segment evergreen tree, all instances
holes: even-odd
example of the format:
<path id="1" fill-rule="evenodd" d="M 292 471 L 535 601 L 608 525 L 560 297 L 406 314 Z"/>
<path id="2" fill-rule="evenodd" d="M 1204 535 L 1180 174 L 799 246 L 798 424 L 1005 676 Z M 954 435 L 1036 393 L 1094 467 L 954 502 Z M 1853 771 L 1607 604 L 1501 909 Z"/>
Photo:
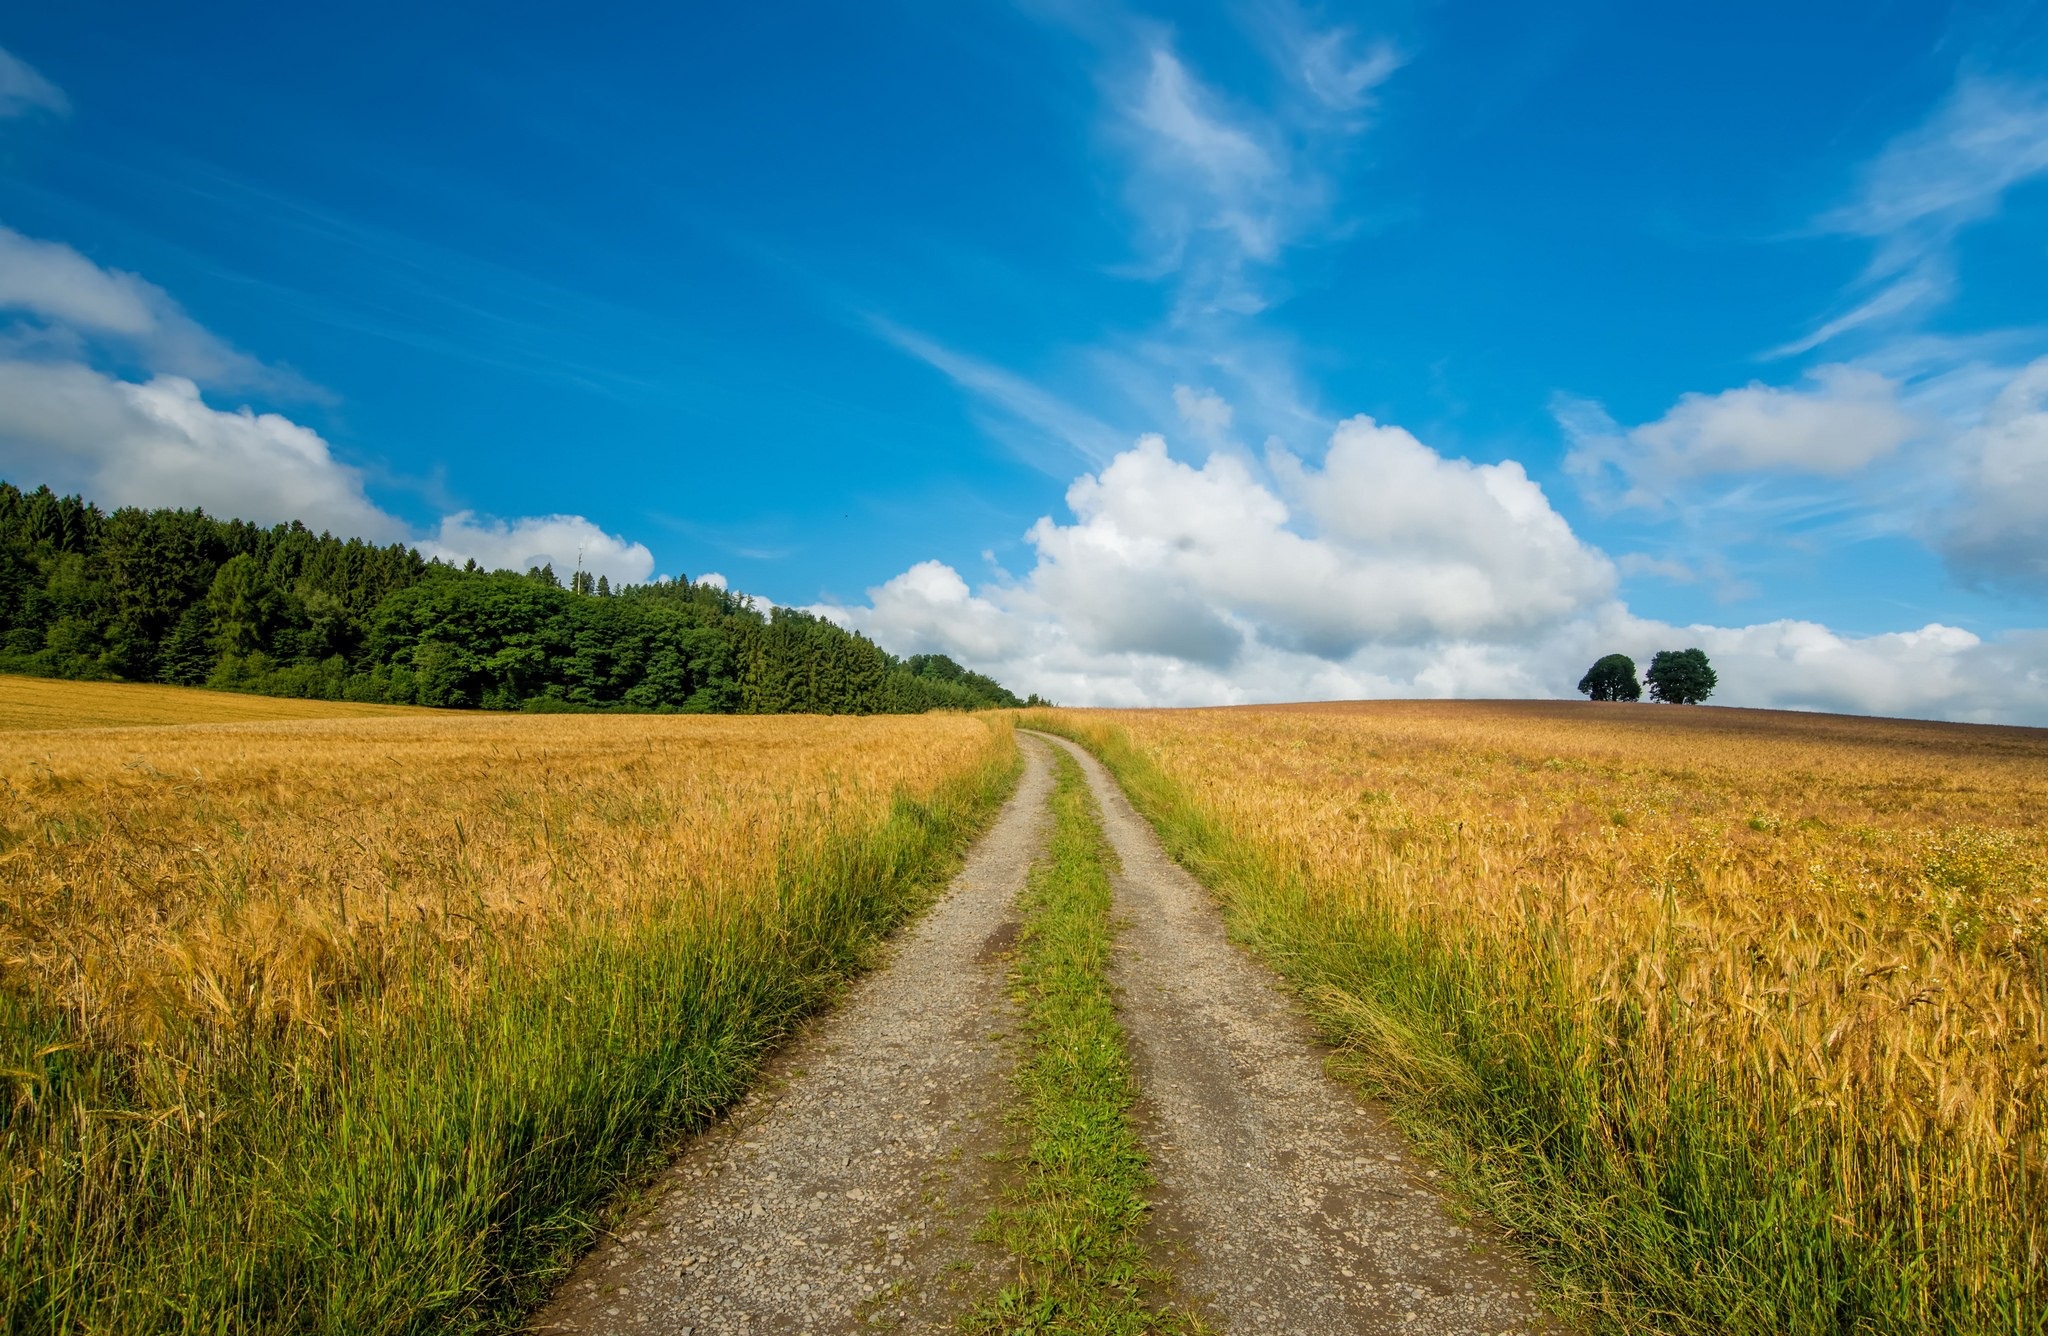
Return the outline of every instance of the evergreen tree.
<path id="1" fill-rule="evenodd" d="M 189 510 L 121 509 L 108 516 L 81 499 L 0 484 L 0 671 L 196 684 L 293 696 L 471 707 L 867 713 L 1016 706 L 1019 699 L 992 680 L 937 654 L 899 661 L 865 638 L 808 613 L 776 608 L 765 616 L 742 594 L 684 579 L 621 588 L 579 569 L 566 591 L 550 565 L 519 573 L 424 561 L 415 550 L 315 534 L 300 523 L 264 527 Z"/>
<path id="2" fill-rule="evenodd" d="M 223 657 L 248 655 L 262 650 L 279 619 L 283 602 L 268 575 L 251 555 L 244 553 L 232 558 L 220 567 L 207 594 L 206 607 L 212 621 L 212 644 Z"/>
<path id="3" fill-rule="evenodd" d="M 206 681 L 214 665 L 215 657 L 211 644 L 210 619 L 203 604 L 195 602 L 185 608 L 167 640 L 159 659 L 158 680 L 175 685 L 196 686 Z"/>

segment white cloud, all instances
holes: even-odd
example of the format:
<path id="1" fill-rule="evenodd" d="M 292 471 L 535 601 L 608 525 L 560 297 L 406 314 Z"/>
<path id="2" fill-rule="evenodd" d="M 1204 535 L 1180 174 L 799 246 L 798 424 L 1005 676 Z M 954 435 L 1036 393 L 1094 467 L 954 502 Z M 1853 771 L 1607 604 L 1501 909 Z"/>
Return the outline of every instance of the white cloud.
<path id="1" fill-rule="evenodd" d="M 1300 83 L 1315 98 L 1335 111 L 1355 112 L 1370 104 L 1372 92 L 1402 66 L 1403 57 L 1395 46 L 1387 40 L 1364 42 L 1347 26 L 1317 31 L 1290 24 L 1283 35 Z"/>
<path id="2" fill-rule="evenodd" d="M 33 317 L 42 324 L 36 331 L 15 330 L 16 342 L 36 342 L 24 334 L 51 334 L 59 347 L 76 347 L 80 338 L 109 342 L 143 362 L 151 371 L 184 377 L 206 385 L 271 388 L 304 395 L 309 388 L 293 374 L 276 370 L 237 350 L 193 321 L 165 291 L 133 274 L 101 267 L 65 244 L 34 239 L 0 225 L 0 311 Z"/>
<path id="3" fill-rule="evenodd" d="M 444 517 L 435 533 L 417 543 L 422 554 L 458 564 L 472 559 L 485 568 L 523 570 L 548 564 L 564 582 L 575 569 L 606 576 L 612 583 L 644 583 L 653 572 L 654 558 L 646 546 L 606 532 L 582 516 L 555 515 L 499 520 L 464 511 Z"/>
<path id="4" fill-rule="evenodd" d="M 1173 389 L 1173 400 L 1180 419 L 1205 440 L 1220 442 L 1230 429 L 1233 419 L 1232 406 L 1213 390 L 1196 390 L 1184 384 L 1176 384 Z"/>
<path id="5" fill-rule="evenodd" d="M 584 569 L 619 582 L 645 582 L 655 565 L 650 551 L 573 514 L 499 520 L 465 511 L 446 516 L 428 537 L 412 538 L 408 526 L 368 498 L 363 470 L 339 460 L 321 434 L 278 413 L 219 409 L 207 404 L 199 382 L 279 384 L 293 380 L 236 351 L 191 320 L 163 290 L 135 275 L 102 268 L 63 244 L 35 240 L 0 226 L 0 310 L 24 313 L 43 323 L 25 332 L 17 326 L 0 355 L 0 475 L 23 485 L 78 491 L 103 506 L 202 507 L 217 515 L 268 524 L 300 520 L 312 528 L 379 541 L 413 541 L 426 556 L 518 569 L 551 562 L 560 573 L 575 569 L 580 552 Z M 142 361 L 152 373 L 145 381 L 130 381 L 84 364 L 82 355 L 110 344 Z"/>
<path id="6" fill-rule="evenodd" d="M 1234 124 L 1217 95 L 1195 80 L 1172 49 L 1160 44 L 1150 50 L 1146 69 L 1126 110 L 1132 125 L 1140 131 L 1154 190 L 1171 180 L 1208 205 L 1199 213 L 1155 198 L 1144 205 L 1170 235 L 1174 250 L 1184 247 L 1191 229 L 1212 229 L 1229 234 L 1246 256 L 1269 261 L 1277 249 L 1288 183 L 1277 146 L 1251 126 Z"/>
<path id="7" fill-rule="evenodd" d="M 1359 417 L 1339 427 L 1320 470 L 1277 455 L 1274 472 L 1298 502 L 1293 509 L 1233 454 L 1215 453 L 1199 468 L 1172 459 L 1160 437 L 1149 436 L 1067 492 L 1074 525 L 1041 519 L 1029 535 L 1039 557 L 1028 586 L 1083 647 L 1100 652 L 1154 653 L 1214 665 L 1228 664 L 1253 641 L 1339 656 L 1369 641 L 1414 643 L 1445 635 L 1510 638 L 1608 592 L 1614 573 L 1602 557 L 1581 545 L 1516 463 L 1478 466 L 1439 457 L 1406 433 Z"/>
<path id="8" fill-rule="evenodd" d="M 1828 320 L 1810 333 L 1766 352 L 1766 359 L 1801 355 L 1861 327 L 1878 326 L 1930 310 L 1948 301 L 1955 293 L 1954 265 L 1944 255 L 1934 255 L 1924 259 L 1840 316 Z"/>
<path id="9" fill-rule="evenodd" d="M 1964 226 L 1995 214 L 2006 189 L 2048 169 L 2048 83 L 2012 81 L 1965 75 L 1926 123 L 1893 141 L 1866 170 L 1860 198 L 1820 220 L 1829 230 L 1881 240 L 1886 248 L 1876 263 L 1888 270 L 1904 269 L 1931 242 L 1945 239 Z"/>
<path id="10" fill-rule="evenodd" d="M 1197 77 L 1163 28 L 1139 26 L 1130 51 L 1117 53 L 1122 73 L 1109 78 L 1110 137 L 1123 146 L 1130 164 L 1124 197 L 1140 230 L 1146 276 L 1178 279 L 1180 321 L 1257 313 L 1271 302 L 1254 270 L 1275 266 L 1284 251 L 1330 217 L 1337 178 L 1350 141 L 1366 127 L 1359 113 L 1402 62 L 1389 44 L 1363 44 L 1350 29 L 1315 29 L 1290 10 L 1275 7 L 1266 26 L 1267 46 L 1280 73 L 1298 90 L 1260 106 L 1235 102 Z"/>
<path id="11" fill-rule="evenodd" d="M 1953 242 L 1965 228 L 1995 216 L 2008 189 L 2048 171 L 2048 84 L 1964 75 L 1926 122 L 1892 141 L 1865 169 L 1857 198 L 1817 220 L 1823 233 L 1864 238 L 1874 243 L 1873 257 L 1857 284 L 1854 307 L 1772 353 L 1776 356 L 1805 352 L 1850 331 L 1919 314 L 1945 302 L 1954 292 Z"/>
<path id="12" fill-rule="evenodd" d="M 1013 686 L 1071 704 L 1141 706 L 1403 696 L 1568 697 L 1587 663 L 1616 649 L 1645 660 L 1659 648 L 1703 647 L 1721 671 L 1723 704 L 2048 723 L 2048 633 L 2025 632 L 1993 644 L 1948 626 L 1856 638 L 1797 620 L 1742 627 L 1676 627 L 1635 617 L 1614 597 L 1614 565 L 1576 537 L 1517 463 L 1475 464 L 1438 455 L 1406 432 L 1358 417 L 1340 425 L 1319 468 L 1276 455 L 1270 485 L 1242 458 L 1218 452 L 1198 467 L 1173 459 L 1160 439 L 1149 436 L 1070 488 L 1071 524 L 1042 518 L 1028 534 L 1038 558 L 1027 576 L 974 588 L 951 566 L 928 560 L 870 591 L 867 606 L 816 608 L 899 652 L 944 652 Z"/>
<path id="13" fill-rule="evenodd" d="M 1405 432 L 1360 417 L 1340 425 L 1319 468 L 1282 454 L 1273 460 L 1276 487 L 1262 482 L 1243 458 L 1218 452 L 1197 467 L 1171 457 L 1162 438 L 1150 435 L 1068 489 L 1073 524 L 1042 518 L 1028 534 L 1038 558 L 1027 579 L 973 594 L 957 571 L 926 562 L 874 591 L 871 609 L 840 613 L 892 645 L 941 649 L 979 663 L 1043 660 L 1053 673 L 1071 676 L 1082 662 L 1118 662 L 1149 680 L 1162 673 L 1195 690 L 1235 677 L 1240 666 L 1293 657 L 1336 663 L 1375 646 L 1411 658 L 1418 647 L 1449 640 L 1511 644 L 1600 604 L 1613 590 L 1615 571 L 1603 556 L 1579 542 L 1520 466 L 1444 459 Z"/>
<path id="14" fill-rule="evenodd" d="M 1020 376 L 944 346 L 916 332 L 882 319 L 873 319 L 873 327 L 893 345 L 940 371 L 955 383 L 1001 413 L 983 424 L 1028 462 L 1055 476 L 1065 476 L 1073 461 L 1068 449 L 1094 464 L 1112 455 L 1118 437 L 1109 426 Z M 1066 448 L 1048 451 L 1048 443 Z"/>
<path id="15" fill-rule="evenodd" d="M 1595 405 L 1573 400 L 1558 405 L 1558 417 L 1572 443 L 1564 465 L 1599 494 L 1611 470 L 1627 483 L 1618 500 L 1624 504 L 1654 504 L 1667 498 L 1676 482 L 1708 475 L 1777 472 L 1844 478 L 1894 453 L 1923 428 L 1900 401 L 1897 384 L 1874 371 L 1836 363 L 1809 372 L 1809 388 L 1775 388 L 1758 382 L 1716 394 L 1686 393 L 1662 418 L 1628 429 L 1619 428 Z"/>
<path id="16" fill-rule="evenodd" d="M 1700 574 L 1682 561 L 1637 552 L 1623 554 L 1616 559 L 1619 570 L 1626 576 L 1645 575 L 1679 584 L 1692 584 L 1699 580 Z"/>
<path id="17" fill-rule="evenodd" d="M 1119 272 L 1167 288 L 1171 308 L 1153 329 L 1122 332 L 1031 371 L 1059 391 L 878 320 L 874 327 L 895 345 L 944 372 L 979 399 L 978 425 L 1050 475 L 1067 478 L 1078 462 L 1099 467 L 1147 425 L 1176 410 L 1209 415 L 1189 422 L 1212 444 L 1231 426 L 1247 439 L 1320 437 L 1331 425 L 1296 371 L 1294 344 L 1282 333 L 1252 330 L 1244 323 L 1282 295 L 1288 249 L 1357 225 L 1335 215 L 1342 177 L 1376 91 L 1403 63 L 1395 47 L 1343 27 L 1322 27 L 1290 0 L 1262 0 L 1235 13 L 1272 68 L 1255 93 L 1206 81 L 1168 26 L 1135 17 L 1120 7 L 1025 0 L 1025 8 L 1076 33 L 1097 49 L 1100 139 L 1113 152 L 1131 228 L 1134 261 Z"/>
<path id="18" fill-rule="evenodd" d="M 1945 518 L 1940 542 L 1952 563 L 1965 574 L 1990 583 L 2048 592 L 2048 357 L 2022 369 L 1996 398 L 1981 424 L 1963 436 L 1957 451 L 1962 490 L 1955 510 Z"/>
<path id="19" fill-rule="evenodd" d="M 158 310 L 169 300 L 164 293 L 132 275 L 104 270 L 66 245 L 32 239 L 0 226 L 0 307 L 19 309 L 97 331 L 135 337 L 148 333 L 158 322 Z"/>
<path id="20" fill-rule="evenodd" d="M 70 104 L 62 90 L 23 60 L 0 47 L 0 119 L 20 117 L 35 111 L 44 111 L 60 116 L 69 114 Z"/>
<path id="21" fill-rule="evenodd" d="M 121 380 L 75 363 L 0 360 L 0 471 L 16 481 L 79 490 L 102 505 L 204 507 L 216 514 L 271 524 L 300 518 L 312 527 L 383 540 L 400 537 L 403 526 L 366 499 L 361 471 L 339 461 L 319 434 L 278 414 L 220 410 L 206 405 L 197 385 L 183 377 L 162 374 L 142 384 Z"/>
<path id="22" fill-rule="evenodd" d="M 610 534 L 581 516 L 557 515 L 500 520 L 464 511 L 444 517 L 432 533 L 415 539 L 406 524 L 368 499 L 362 470 L 341 461 L 318 433 L 279 414 L 211 408 L 191 380 L 161 375 L 145 383 L 127 382 L 76 364 L 0 360 L 0 475 L 29 486 L 45 483 L 109 506 L 202 507 L 215 515 L 271 524 L 300 519 L 312 528 L 379 541 L 413 542 L 425 556 L 521 570 L 551 562 L 559 574 L 575 569 L 580 551 L 584 569 L 619 582 L 643 582 L 653 571 L 653 556 L 644 545 Z"/>

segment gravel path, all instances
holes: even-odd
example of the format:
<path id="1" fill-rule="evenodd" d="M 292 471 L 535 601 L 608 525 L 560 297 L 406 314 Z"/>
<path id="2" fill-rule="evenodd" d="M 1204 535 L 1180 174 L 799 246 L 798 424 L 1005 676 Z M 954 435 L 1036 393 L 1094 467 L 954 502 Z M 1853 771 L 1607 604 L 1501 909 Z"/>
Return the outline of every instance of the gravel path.
<path id="1" fill-rule="evenodd" d="M 1202 1299 L 1213 1323 L 1236 1333 L 1515 1333 L 1547 1329 L 1532 1301 L 1535 1276 L 1483 1233 L 1451 1220 L 1397 1131 L 1323 1072 L 1324 1049 L 1266 970 L 1230 943 L 1208 894 L 1168 855 L 1094 757 L 1061 739 L 1049 739 L 1075 755 L 1089 779 L 1123 872 L 1115 880 L 1117 910 L 1125 922 L 1114 970 L 1144 1100 L 1142 1131 L 1158 1184 L 1152 1229 L 1183 1294 Z"/>
<path id="2" fill-rule="evenodd" d="M 1217 1328 L 1250 1336 L 1314 1333 L 1502 1334 L 1553 1329 L 1533 1305 L 1534 1276 L 1480 1229 L 1452 1221 L 1397 1132 L 1322 1071 L 1325 1052 L 1266 970 L 1229 943 L 1210 897 L 1174 862 L 1093 756 L 1062 740 L 1020 733 L 1026 768 L 1019 786 L 942 901 L 895 947 L 893 962 L 853 986 L 844 1002 L 792 1043 L 736 1114 L 691 1143 L 634 1217 L 579 1265 L 531 1331 L 720 1336 L 736 1333 L 947 1332 L 971 1300 L 1007 1280 L 1002 1259 L 970 1237 L 996 1196 L 991 1156 L 1005 1151 L 1011 1058 L 1003 1039 L 1016 1022 L 1003 985 L 1004 956 L 1017 931 L 1014 902 L 1049 830 L 1050 743 L 1074 753 L 1087 775 L 1123 870 L 1114 881 L 1122 931 L 1113 972 L 1143 1094 L 1141 1129 L 1158 1183 L 1150 1227 L 1155 1250 Z"/>
<path id="3" fill-rule="evenodd" d="M 1024 777 L 994 825 L 971 853 L 948 893 L 896 946 L 892 962 L 852 986 L 846 999 L 787 1048 L 760 1089 L 730 1118 L 692 1142 L 633 1219 L 583 1261 L 529 1329 L 557 1333 L 836 1333 L 885 1327 L 904 1332 L 945 1332 L 975 1294 L 1001 1281 L 1000 1257 L 969 1239 L 993 1201 L 987 1156 L 1004 1149 L 1011 1060 L 1001 1038 L 1015 1023 L 1003 981 L 1003 956 L 1016 932 L 1013 903 L 1047 836 L 1051 765 L 1044 745 L 1024 738 Z"/>

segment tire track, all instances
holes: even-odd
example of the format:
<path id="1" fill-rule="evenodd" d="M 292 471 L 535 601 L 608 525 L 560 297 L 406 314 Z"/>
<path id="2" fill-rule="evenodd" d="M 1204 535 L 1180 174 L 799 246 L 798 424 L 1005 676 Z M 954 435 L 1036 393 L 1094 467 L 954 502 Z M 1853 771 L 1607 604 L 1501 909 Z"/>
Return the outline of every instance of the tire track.
<path id="1" fill-rule="evenodd" d="M 1559 1329 L 1536 1308 L 1534 1272 L 1481 1230 L 1452 1220 L 1398 1132 L 1323 1071 L 1324 1049 L 1266 970 L 1231 944 L 1209 895 L 1174 861 L 1094 756 L 1072 743 L 1047 737 L 1079 760 L 1097 798 L 1105 833 L 1123 865 L 1116 882 L 1116 905 L 1126 921 L 1113 971 L 1144 1099 L 1144 1135 L 1158 1189 L 1150 1227 L 1182 1293 L 1202 1298 L 1209 1321 L 1227 1330 L 1260 1335 L 1393 1332 L 1472 1336 Z"/>
<path id="2" fill-rule="evenodd" d="M 1020 784 L 939 903 L 903 936 L 887 966 L 868 975 L 777 1058 L 768 1081 L 730 1118 L 691 1143 L 632 1219 L 581 1263 L 528 1329 L 554 1333 L 687 1333 L 708 1336 L 777 1332 L 947 1331 L 975 1296 L 1001 1283 L 1004 1260 L 970 1238 L 995 1196 L 985 1157 L 1004 1148 L 1011 1058 L 1000 1036 L 1015 1025 L 1003 978 L 1003 954 L 1016 933 L 1013 904 L 1047 836 L 1051 761 L 1042 743 L 1020 736 L 1025 766 Z"/>

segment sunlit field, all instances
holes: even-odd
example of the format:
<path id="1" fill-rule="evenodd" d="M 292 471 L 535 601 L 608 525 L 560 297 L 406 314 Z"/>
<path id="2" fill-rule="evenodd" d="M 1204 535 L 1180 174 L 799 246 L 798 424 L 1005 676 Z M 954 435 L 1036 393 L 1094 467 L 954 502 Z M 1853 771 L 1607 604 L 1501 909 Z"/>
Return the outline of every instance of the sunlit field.
<path id="1" fill-rule="evenodd" d="M 135 683 L 81 682 L 0 674 L 0 735 L 20 731 L 165 724 L 219 723 L 412 715 L 418 717 L 430 713 L 414 707 L 305 700 Z"/>
<path id="2" fill-rule="evenodd" d="M 2048 1112 L 2048 732 L 1660 706 L 1393 702 L 1375 705 L 1027 716 L 1095 744 L 1180 855 L 1221 893 L 1235 930 L 1286 972 L 1341 1050 L 1340 1070 L 1393 1101 L 1403 1124 L 1613 1328 L 1770 1332 L 2039 1331 L 2048 1320 L 2048 1188 L 2041 1155 Z"/>
<path id="3" fill-rule="evenodd" d="M 674 1138 L 743 1091 L 764 1049 L 860 964 L 879 935 L 925 901 L 1005 788 L 1016 761 L 1007 723 L 959 715 L 881 718 L 527 717 L 384 710 L 377 717 L 0 733 L 0 1056 L 8 1097 L 0 1106 L 0 1329 L 11 1331 L 445 1331 L 501 1324 L 589 1237 L 596 1211 Z M 103 723 L 107 710 L 82 695 L 73 712 Z M 181 692 L 200 719 L 221 698 Z"/>

